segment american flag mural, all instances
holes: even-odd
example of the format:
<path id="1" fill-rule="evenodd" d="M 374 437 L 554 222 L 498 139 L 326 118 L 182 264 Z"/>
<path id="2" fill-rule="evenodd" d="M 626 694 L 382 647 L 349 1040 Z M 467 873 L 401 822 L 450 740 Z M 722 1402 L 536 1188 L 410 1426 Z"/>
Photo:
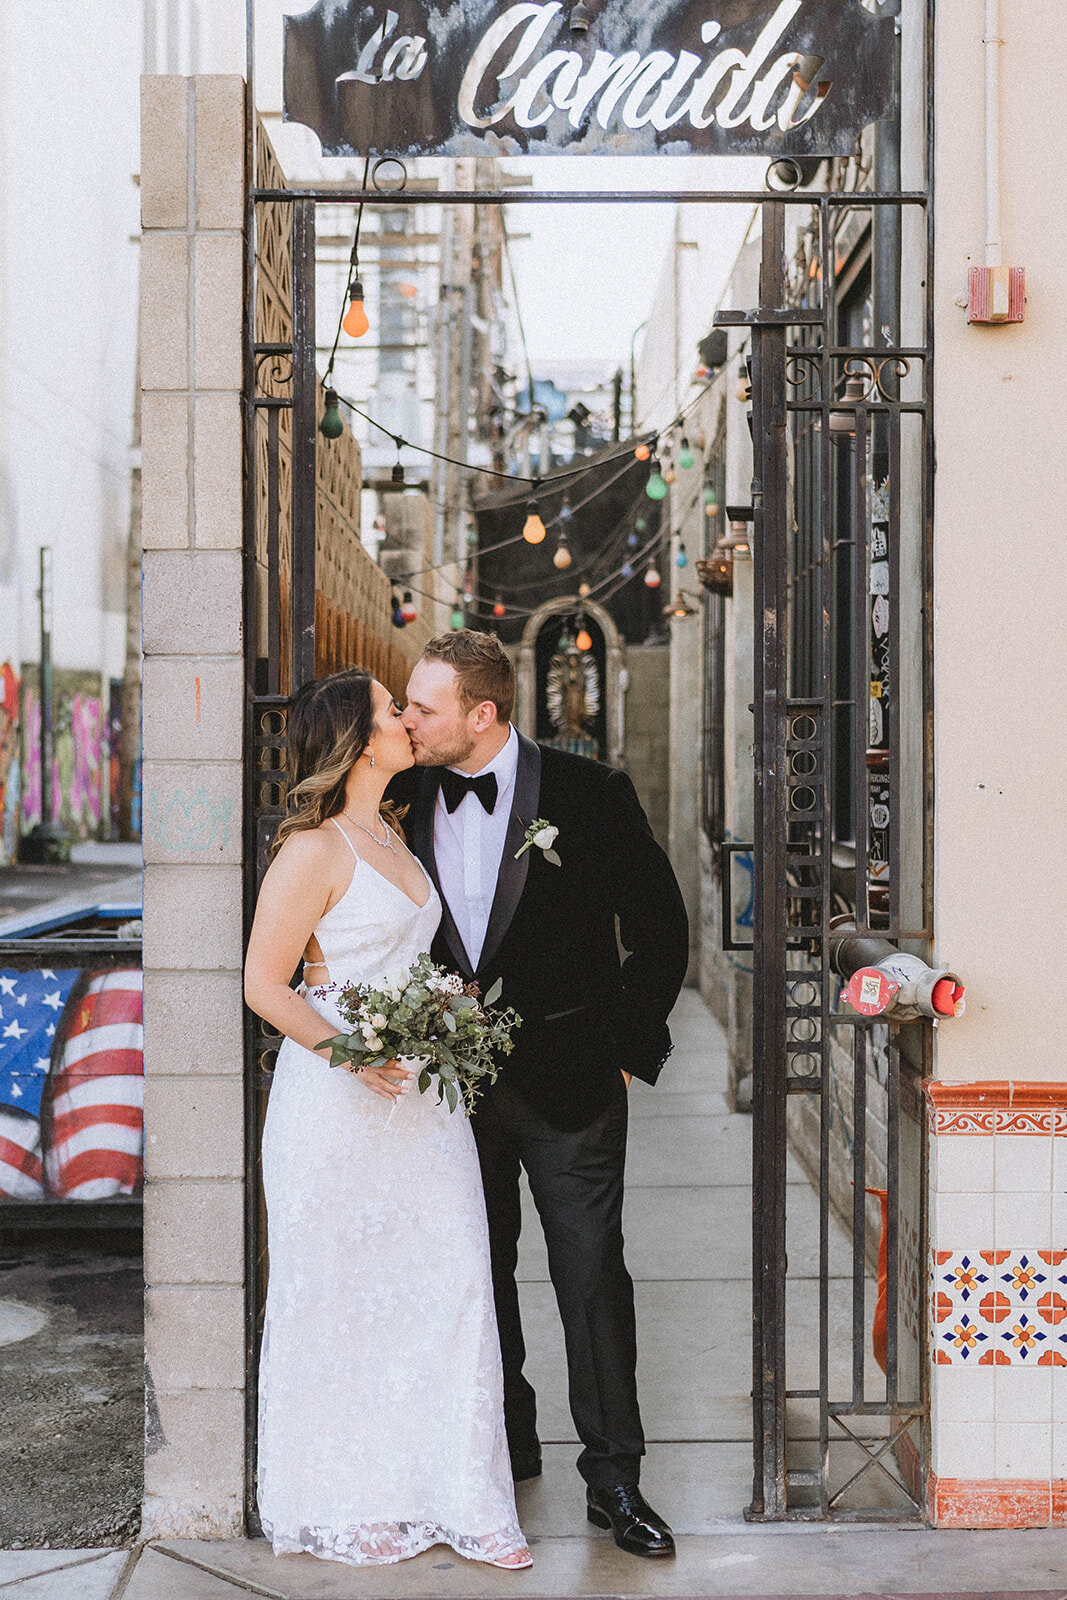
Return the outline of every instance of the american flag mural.
<path id="1" fill-rule="evenodd" d="M 47 1194 L 55 1197 L 93 1200 L 140 1192 L 143 1176 L 143 975 L 138 969 L 91 974 L 83 990 L 77 991 L 63 1023 L 63 1038 L 45 1099 L 43 1120 L 44 1170 Z"/>
<path id="2" fill-rule="evenodd" d="M 41 1129 L 41 1107 L 56 1035 L 67 1000 L 80 974 L 77 969 L 57 971 L 46 968 L 29 971 L 0 970 L 0 1197 L 15 1199 L 40 1199 L 44 1193 Z"/>

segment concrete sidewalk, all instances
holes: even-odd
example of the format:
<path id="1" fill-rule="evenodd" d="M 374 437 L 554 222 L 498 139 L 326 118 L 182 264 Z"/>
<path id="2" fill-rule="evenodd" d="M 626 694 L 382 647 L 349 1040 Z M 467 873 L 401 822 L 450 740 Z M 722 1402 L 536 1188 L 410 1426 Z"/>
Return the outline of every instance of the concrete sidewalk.
<path id="1" fill-rule="evenodd" d="M 938 1594 L 1046 1591 L 1067 1595 L 1067 1542 L 1061 1532 L 935 1533 L 913 1524 L 892 1527 L 750 1526 L 742 1517 L 751 1492 L 750 1331 L 750 1120 L 727 1110 L 725 1046 L 720 1031 L 694 990 L 686 990 L 672 1022 L 677 1047 L 656 1090 L 633 1086 L 626 1220 L 628 1257 L 637 1286 L 642 1404 L 649 1444 L 643 1483 L 649 1498 L 672 1522 L 680 1545 L 676 1561 L 652 1562 L 626 1556 L 585 1520 L 582 1486 L 573 1465 L 578 1448 L 567 1408 L 562 1340 L 536 1217 L 525 1230 L 520 1270 L 532 1374 L 539 1396 L 546 1474 L 519 1487 L 519 1511 L 535 1555 L 532 1570 L 510 1574 L 465 1561 L 441 1546 L 397 1566 L 357 1569 L 302 1556 L 275 1559 L 263 1541 L 169 1542 L 133 1552 L 0 1552 L 0 1592 L 18 1600 L 233 1600 L 247 1593 L 282 1600 L 498 1600 L 502 1597 Z M 792 1165 L 790 1206 L 803 1225 L 790 1251 L 790 1280 L 800 1301 L 815 1284 L 814 1228 L 804 1220 L 815 1199 L 798 1167 Z M 843 1234 L 835 1242 L 833 1271 L 847 1273 Z M 792 1328 L 802 1344 L 808 1336 L 802 1316 Z"/>

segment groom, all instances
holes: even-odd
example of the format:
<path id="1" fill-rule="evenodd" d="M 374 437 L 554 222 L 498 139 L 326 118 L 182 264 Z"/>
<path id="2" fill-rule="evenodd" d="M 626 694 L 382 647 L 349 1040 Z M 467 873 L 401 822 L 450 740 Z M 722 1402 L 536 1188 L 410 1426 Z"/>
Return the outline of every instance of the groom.
<path id="1" fill-rule="evenodd" d="M 523 1374 L 525 1351 L 515 1275 L 520 1224 L 519 1167 L 525 1168 L 547 1241 L 550 1273 L 564 1326 L 572 1416 L 583 1447 L 577 1466 L 587 1484 L 587 1516 L 632 1554 L 669 1555 L 675 1550 L 671 1530 L 644 1500 L 637 1485 L 644 1442 L 636 1390 L 636 1337 L 632 1282 L 625 1266 L 621 1222 L 629 1078 L 633 1074 L 653 1084 L 672 1047 L 666 1021 L 685 976 L 688 942 L 686 913 L 669 861 L 657 845 L 628 776 L 616 769 L 530 742 L 511 725 L 515 672 L 497 637 L 462 629 L 431 640 L 409 680 L 404 718 L 418 767 L 395 780 L 388 797 L 412 807 L 406 823 L 409 840 L 441 893 L 444 909 L 433 958 L 487 988 L 501 978 L 503 998 L 524 1019 L 499 1080 L 481 1099 L 473 1123 L 483 1174 L 503 1364 L 506 1425 L 516 1479 L 541 1473 L 535 1392 Z"/>

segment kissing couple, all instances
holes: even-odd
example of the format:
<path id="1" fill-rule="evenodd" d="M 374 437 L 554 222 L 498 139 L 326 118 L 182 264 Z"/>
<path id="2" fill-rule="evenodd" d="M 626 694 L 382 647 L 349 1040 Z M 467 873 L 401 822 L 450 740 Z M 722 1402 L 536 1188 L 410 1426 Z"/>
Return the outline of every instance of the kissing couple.
<path id="1" fill-rule="evenodd" d="M 410 676 L 406 708 L 358 668 L 306 684 L 292 700 L 288 726 L 289 805 L 261 891 L 247 953 L 245 987 L 248 1005 L 282 1034 L 262 1138 L 270 1269 L 260 1371 L 258 1509 L 276 1554 L 303 1552 L 358 1565 L 400 1561 L 440 1542 L 469 1558 L 516 1569 L 532 1562 L 517 1516 L 513 1483 L 542 1472 L 534 1390 L 523 1373 L 525 1351 L 515 1275 L 520 1224 L 519 1170 L 524 1168 L 543 1229 L 565 1338 L 572 1410 L 590 1519 L 634 1555 L 673 1554 L 672 1532 L 638 1489 L 644 1442 L 637 1397 L 634 1289 L 624 1261 L 621 1216 L 630 1075 L 653 1084 L 671 1048 L 667 1022 L 687 970 L 688 922 L 674 874 L 623 771 L 531 742 L 513 727 L 514 668 L 496 636 L 464 629 L 432 639 Z M 485 992 L 501 979 L 503 1001 L 523 1019 L 513 1051 L 469 1118 L 432 1094 L 411 1093 L 417 1075 L 400 1059 L 349 1071 L 331 1066 L 326 1036 L 350 1029 L 336 1005 L 340 986 L 385 980 L 424 954 Z"/>

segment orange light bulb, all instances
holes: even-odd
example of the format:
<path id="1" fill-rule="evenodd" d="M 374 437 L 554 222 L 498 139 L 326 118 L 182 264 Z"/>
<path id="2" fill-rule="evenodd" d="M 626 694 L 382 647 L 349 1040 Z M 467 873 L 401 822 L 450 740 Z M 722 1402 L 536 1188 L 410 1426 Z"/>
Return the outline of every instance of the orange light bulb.
<path id="1" fill-rule="evenodd" d="M 637 460 L 642 461 L 646 461 L 650 459 L 651 453 L 650 447 L 644 443 L 640 443 L 635 447 L 634 454 Z"/>
<path id="2" fill-rule="evenodd" d="M 591 650 L 593 646 L 593 641 L 589 632 L 583 628 L 578 632 L 575 642 L 577 649 L 582 652 L 587 652 Z"/>
<path id="3" fill-rule="evenodd" d="M 355 280 L 349 289 L 350 301 L 349 306 L 342 321 L 342 328 L 351 338 L 360 338 L 368 332 L 370 325 L 364 305 L 362 282 Z"/>
<path id="4" fill-rule="evenodd" d="M 532 545 L 540 544 L 546 538 L 546 529 L 539 512 L 536 500 L 532 499 L 527 503 L 527 516 L 523 527 L 522 536 L 525 541 Z"/>
<path id="5" fill-rule="evenodd" d="M 503 618 L 506 614 L 506 608 L 502 600 L 498 599 L 493 606 L 493 613 L 496 618 Z"/>

